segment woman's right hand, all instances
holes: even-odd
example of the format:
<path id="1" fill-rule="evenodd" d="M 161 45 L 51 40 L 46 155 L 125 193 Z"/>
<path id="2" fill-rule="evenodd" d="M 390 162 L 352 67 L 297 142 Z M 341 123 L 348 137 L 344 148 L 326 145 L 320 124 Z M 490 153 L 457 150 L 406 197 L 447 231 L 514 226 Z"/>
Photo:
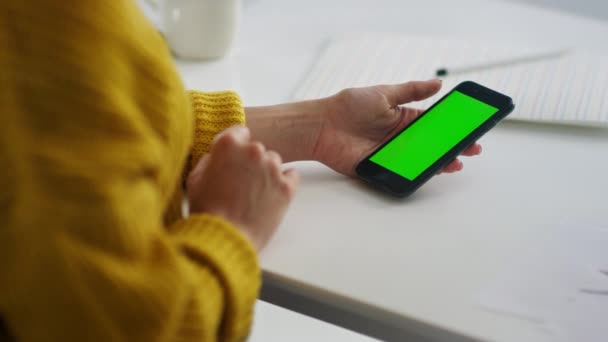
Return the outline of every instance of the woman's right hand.
<path id="1" fill-rule="evenodd" d="M 187 178 L 187 192 L 191 213 L 207 213 L 220 216 L 235 224 L 244 234 L 250 238 L 258 250 L 266 244 L 280 223 L 295 192 L 299 179 L 297 172 L 293 169 L 282 171 L 282 159 L 275 151 L 267 151 L 261 143 L 252 140 L 248 128 L 241 126 L 233 126 L 218 135 L 214 141 L 210 153 L 204 156 Z"/>

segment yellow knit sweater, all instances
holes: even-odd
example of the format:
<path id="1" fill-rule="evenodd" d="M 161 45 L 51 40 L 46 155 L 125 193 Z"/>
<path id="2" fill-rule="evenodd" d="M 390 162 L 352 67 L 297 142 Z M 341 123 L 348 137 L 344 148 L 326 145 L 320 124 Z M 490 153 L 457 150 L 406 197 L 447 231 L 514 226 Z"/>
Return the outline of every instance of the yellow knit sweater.
<path id="1" fill-rule="evenodd" d="M 228 92 L 216 93 L 185 92 L 161 36 L 146 20 L 132 0 L 1 0 L 0 13 L 0 341 L 6 334 L 16 341 L 239 341 L 247 336 L 260 283 L 260 272 L 253 246 L 231 225 L 218 217 L 202 214 L 179 218 L 181 176 L 186 165 L 191 167 L 208 149 L 212 136 L 230 125 L 244 123 L 243 110 L 237 95 Z"/>

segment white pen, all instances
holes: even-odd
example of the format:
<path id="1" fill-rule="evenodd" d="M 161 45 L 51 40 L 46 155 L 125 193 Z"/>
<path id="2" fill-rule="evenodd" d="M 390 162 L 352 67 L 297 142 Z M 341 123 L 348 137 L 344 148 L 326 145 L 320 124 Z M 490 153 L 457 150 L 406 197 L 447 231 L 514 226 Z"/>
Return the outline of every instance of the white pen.
<path id="1" fill-rule="evenodd" d="M 509 59 L 487 62 L 474 65 L 450 68 L 444 67 L 436 70 L 436 77 L 444 77 L 450 75 L 465 73 L 488 69 L 496 68 L 518 64 L 534 62 L 541 60 L 557 58 L 566 54 L 571 50 L 567 49 L 563 49 L 555 51 L 533 55 L 517 57 Z"/>

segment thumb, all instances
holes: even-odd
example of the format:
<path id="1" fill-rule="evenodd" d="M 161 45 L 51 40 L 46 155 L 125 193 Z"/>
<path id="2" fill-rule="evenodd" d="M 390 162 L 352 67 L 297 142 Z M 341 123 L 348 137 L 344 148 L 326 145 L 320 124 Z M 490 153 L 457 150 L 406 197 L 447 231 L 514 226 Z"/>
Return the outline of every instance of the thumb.
<path id="1" fill-rule="evenodd" d="M 209 163 L 209 153 L 200 158 L 194 167 L 190 172 L 185 179 L 184 184 L 185 189 L 191 190 L 197 188 L 197 184 L 201 181 L 203 173 L 204 173 Z"/>
<path id="2" fill-rule="evenodd" d="M 216 135 L 212 142 L 212 149 L 217 143 L 219 141 L 223 139 L 229 139 L 235 142 L 242 144 L 248 142 L 251 138 L 251 134 L 249 128 L 245 126 L 239 125 L 234 125 L 229 127 Z"/>
<path id="3" fill-rule="evenodd" d="M 424 81 L 413 81 L 405 83 L 393 85 L 384 86 L 383 92 L 384 92 L 390 105 L 393 107 L 410 102 L 423 100 L 436 94 L 441 88 L 442 81 L 437 79 L 436 80 Z"/>
<path id="4" fill-rule="evenodd" d="M 210 156 L 210 154 L 206 154 L 202 157 L 201 157 L 197 163 L 192 171 L 192 173 L 200 174 L 201 173 L 205 170 L 209 162 Z"/>
<path id="5" fill-rule="evenodd" d="M 284 171 L 283 174 L 287 190 L 289 197 L 291 197 L 294 195 L 297 188 L 299 184 L 300 178 L 299 173 L 294 169 L 291 168 Z"/>

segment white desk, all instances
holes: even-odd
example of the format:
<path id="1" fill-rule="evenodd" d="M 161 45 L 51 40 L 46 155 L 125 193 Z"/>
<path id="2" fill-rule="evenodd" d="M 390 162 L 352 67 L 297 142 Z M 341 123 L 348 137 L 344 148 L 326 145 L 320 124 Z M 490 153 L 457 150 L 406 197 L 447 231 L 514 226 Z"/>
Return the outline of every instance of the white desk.
<path id="1" fill-rule="evenodd" d="M 327 39 L 346 33 L 361 32 L 402 32 L 406 33 L 464 37 L 526 43 L 553 43 L 560 46 L 566 44 L 596 50 L 608 51 L 608 26 L 606 22 L 568 15 L 559 10 L 549 10 L 517 2 L 493 0 L 376 0 L 309 0 L 245 0 L 244 20 L 235 55 L 231 61 L 235 66 L 240 79 L 235 85 L 248 105 L 270 104 L 290 100 L 295 89 L 310 68 Z"/>
<path id="2" fill-rule="evenodd" d="M 313 300 L 382 325 L 392 332 L 380 336 L 397 340 L 410 335 L 436 340 L 478 339 L 504 341 L 547 341 L 553 339 L 531 323 L 485 311 L 476 306 L 475 297 L 528 238 L 564 220 L 605 222 L 608 217 L 606 210 L 608 130 L 586 129 L 506 123 L 484 138 L 484 156 L 465 162 L 465 171 L 457 175 L 437 177 L 406 201 L 396 202 L 370 191 L 358 182 L 346 179 L 315 163 L 296 164 L 303 176 L 302 186 L 281 229 L 262 257 L 269 287 L 297 297 Z M 240 73 L 239 88 L 247 104 L 265 104 L 287 101 L 313 62 L 324 41 L 331 36 L 354 31 L 389 31 L 461 36 L 517 42 L 566 44 L 596 50 L 608 48 L 608 24 L 515 3 L 477 0 L 383 1 L 356 0 L 312 1 L 257 0 L 250 3 L 246 8 L 239 50 L 234 60 Z"/>
<path id="3" fill-rule="evenodd" d="M 282 342 L 286 341 L 295 342 L 324 341 L 345 342 L 372 342 L 376 340 L 318 320 L 282 308 L 262 301 L 258 301 L 255 310 L 254 322 L 248 342 Z"/>
<path id="4" fill-rule="evenodd" d="M 475 304 L 474 297 L 528 238 L 563 220 L 605 222 L 608 217 L 606 210 L 608 130 L 505 123 L 483 139 L 484 156 L 465 162 L 465 171 L 457 175 L 436 177 L 406 202 L 393 201 L 370 191 L 358 182 L 344 178 L 315 163 L 297 163 L 303 177 L 302 185 L 279 233 L 262 255 L 262 262 L 267 275 L 267 289 L 281 292 L 283 305 L 303 298 L 336 310 L 337 315 L 351 316 L 363 323 L 386 328 L 387 333 L 375 330 L 381 337 L 401 340 L 405 336 L 435 340 L 464 340 L 468 338 L 502 341 L 547 341 L 552 339 L 531 323 L 481 310 Z M 189 87 L 211 89 L 231 87 L 239 90 L 248 106 L 287 101 L 314 61 L 327 38 L 344 33 L 382 31 L 447 35 L 525 43 L 551 43 L 605 51 L 608 47 L 608 24 L 522 4 L 488 0 L 430 0 L 422 1 L 388 0 L 307 0 L 246 0 L 242 32 L 233 57 L 207 64 L 181 64 L 180 69 Z"/>

